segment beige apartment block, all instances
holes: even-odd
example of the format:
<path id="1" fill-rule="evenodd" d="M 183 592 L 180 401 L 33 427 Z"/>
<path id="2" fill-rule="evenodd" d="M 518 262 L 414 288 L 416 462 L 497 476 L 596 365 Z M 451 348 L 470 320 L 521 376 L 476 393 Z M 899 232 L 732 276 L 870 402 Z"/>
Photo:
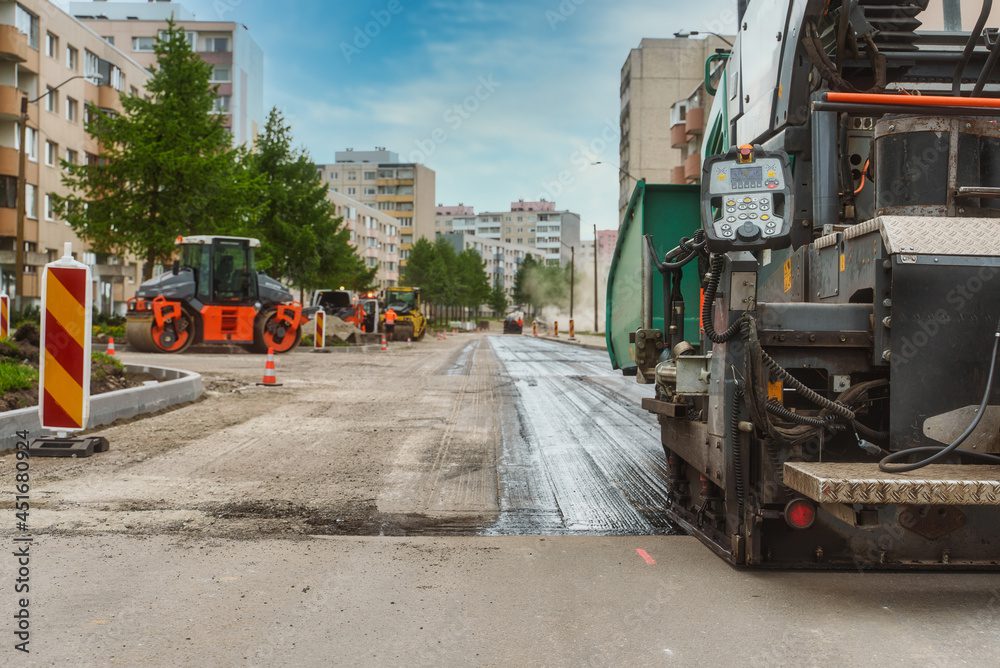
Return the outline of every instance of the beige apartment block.
<path id="1" fill-rule="evenodd" d="M 154 48 L 157 37 L 166 28 L 168 19 L 173 18 L 185 32 L 192 49 L 207 63 L 212 65 L 212 82 L 217 86 L 216 113 L 222 115 L 224 124 L 230 131 L 236 144 L 253 143 L 264 123 L 263 94 L 263 52 L 242 23 L 231 21 L 200 21 L 180 3 L 159 0 L 152 2 L 97 1 L 70 3 L 70 12 L 111 43 L 147 68 L 155 64 Z"/>
<path id="2" fill-rule="evenodd" d="M 654 183 L 671 183 L 675 175 L 674 168 L 683 165 L 684 155 L 672 139 L 670 109 L 676 101 L 688 97 L 703 80 L 705 60 L 719 48 L 728 48 L 726 43 L 716 36 L 705 38 L 643 38 L 638 47 L 631 50 L 621 69 L 620 100 L 620 166 L 625 173 L 619 173 L 619 209 L 622 216 L 635 184 L 631 177 Z M 705 110 L 701 123 L 707 113 L 707 105 L 703 104 L 698 108 Z M 692 129 L 697 119 L 692 117 Z"/>
<path id="3" fill-rule="evenodd" d="M 436 191 L 436 172 L 420 163 L 400 163 L 397 153 L 378 147 L 372 151 L 355 151 L 351 149 L 335 152 L 335 163 L 316 165 L 322 178 L 332 192 L 341 193 L 396 219 L 400 226 L 400 260 L 404 265 L 414 242 L 422 238 L 433 241 L 435 237 Z"/>
<path id="4" fill-rule="evenodd" d="M 400 225 L 398 220 L 387 214 L 348 196 L 332 190 L 328 192 L 328 200 L 333 204 L 336 215 L 343 218 L 344 226 L 350 231 L 350 241 L 354 246 L 358 255 L 363 259 L 367 267 L 379 269 L 376 275 L 377 286 L 381 289 L 399 285 L 400 275 Z"/>
<path id="5" fill-rule="evenodd" d="M 0 0 L 0 260 L 2 289 L 12 296 L 14 291 L 17 188 L 20 106 L 23 97 L 36 101 L 29 104 L 26 128 L 27 180 L 25 231 L 26 262 L 23 299 L 26 304 L 39 302 L 39 280 L 44 264 L 62 255 L 64 242 L 70 242 L 76 258 L 93 267 L 95 306 L 105 312 L 124 310 L 124 300 L 133 294 L 140 274 L 139 265 L 112 255 L 92 253 L 53 209 L 53 194 L 68 194 L 62 183 L 62 160 L 78 163 L 97 161 L 101 149 L 83 128 L 91 106 L 110 111 L 121 112 L 120 94 L 142 92 L 149 75 L 145 68 L 48 0 Z"/>

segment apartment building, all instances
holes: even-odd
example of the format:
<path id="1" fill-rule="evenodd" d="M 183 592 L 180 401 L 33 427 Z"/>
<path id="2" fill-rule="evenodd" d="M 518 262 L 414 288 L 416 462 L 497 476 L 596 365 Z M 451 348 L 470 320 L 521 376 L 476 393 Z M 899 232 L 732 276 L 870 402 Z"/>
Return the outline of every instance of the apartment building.
<path id="1" fill-rule="evenodd" d="M 334 207 L 335 215 L 343 218 L 344 224 L 350 233 L 350 241 L 355 247 L 357 253 L 364 261 L 367 267 L 379 269 L 376 275 L 377 286 L 381 289 L 398 285 L 400 278 L 400 229 L 399 222 L 389 215 L 341 193 L 330 191 L 327 197 Z"/>
<path id="2" fill-rule="evenodd" d="M 212 81 L 218 88 L 216 108 L 238 144 L 252 143 L 264 125 L 263 88 L 263 52 L 242 23 L 230 21 L 201 21 L 179 3 L 162 0 L 131 2 L 97 0 L 70 3 L 71 13 L 117 47 L 147 68 L 155 63 L 154 47 L 157 38 L 171 17 L 184 29 L 192 49 L 206 62 L 212 65 Z"/>
<path id="3" fill-rule="evenodd" d="M 420 163 L 400 163 L 398 154 L 377 146 L 374 151 L 355 151 L 351 149 L 335 152 L 335 163 L 316 165 L 324 181 L 334 192 L 344 194 L 395 218 L 400 224 L 400 259 L 404 265 L 414 242 L 422 237 L 433 241 L 435 234 L 435 212 L 436 172 Z"/>
<path id="4" fill-rule="evenodd" d="M 521 244 L 513 244 L 494 239 L 456 231 L 441 235 L 453 245 L 457 253 L 469 249 L 477 251 L 484 260 L 484 268 L 491 286 L 502 286 L 509 299 L 513 298 L 514 279 L 520 266 L 527 256 L 531 256 L 540 261 L 544 256 L 535 248 Z"/>
<path id="5" fill-rule="evenodd" d="M 104 311 L 123 311 L 123 301 L 133 293 L 141 272 L 139 265 L 112 255 L 92 253 L 53 209 L 53 194 L 68 194 L 62 183 L 62 160 L 77 163 L 97 161 L 100 147 L 84 130 L 90 105 L 113 112 L 121 112 L 120 94 L 142 92 L 149 75 L 145 68 L 48 0 L 0 0 L 0 288 L 14 297 L 19 153 L 20 104 L 24 96 L 29 99 L 26 127 L 25 270 L 22 300 L 25 305 L 39 303 L 41 271 L 45 264 L 62 255 L 64 243 L 70 242 L 76 258 L 93 267 L 95 306 Z"/>
<path id="6" fill-rule="evenodd" d="M 688 157 L 683 151 L 689 136 L 700 138 L 711 99 L 702 96 L 697 106 L 678 108 L 679 118 L 671 119 L 672 105 L 679 100 L 688 98 L 704 80 L 705 60 L 719 49 L 729 48 L 726 42 L 714 35 L 704 39 L 696 38 L 642 39 L 638 47 L 631 50 L 621 69 L 620 100 L 620 165 L 624 173 L 619 172 L 619 214 L 623 215 L 634 185 L 632 177 L 654 183 L 670 183 L 678 173 L 676 167 L 694 167 L 694 163 L 684 164 Z M 682 133 L 684 141 L 678 142 L 676 133 Z"/>
<path id="7" fill-rule="evenodd" d="M 556 209 L 556 203 L 544 200 L 526 201 L 522 199 L 511 203 L 509 211 L 475 213 L 473 207 L 438 205 L 436 213 L 436 230 L 439 235 L 457 232 L 516 245 L 535 248 L 547 262 L 565 264 L 569 262 L 573 247 L 580 247 L 580 215 L 569 211 Z"/>

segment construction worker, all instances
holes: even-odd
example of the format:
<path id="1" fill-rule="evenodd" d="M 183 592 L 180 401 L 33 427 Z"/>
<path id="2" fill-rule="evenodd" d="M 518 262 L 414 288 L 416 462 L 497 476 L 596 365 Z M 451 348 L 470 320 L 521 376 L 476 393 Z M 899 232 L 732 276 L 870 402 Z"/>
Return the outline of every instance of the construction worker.
<path id="1" fill-rule="evenodd" d="M 394 327 L 397 318 L 397 314 L 393 308 L 389 306 L 384 314 L 385 322 L 385 333 L 388 340 L 393 340 Z"/>

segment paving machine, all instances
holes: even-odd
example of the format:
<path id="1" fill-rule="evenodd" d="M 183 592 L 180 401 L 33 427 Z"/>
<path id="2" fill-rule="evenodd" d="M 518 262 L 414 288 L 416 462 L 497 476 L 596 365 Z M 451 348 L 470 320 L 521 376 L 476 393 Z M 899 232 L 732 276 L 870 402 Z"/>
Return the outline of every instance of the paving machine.
<path id="1" fill-rule="evenodd" d="M 1000 564 L 1000 382 L 996 381 L 1000 322 L 1000 79 L 1000 31 L 986 27 L 991 1 L 965 20 L 965 31 L 920 31 L 923 19 L 943 5 L 925 0 L 752 0 L 741 14 L 734 49 L 712 56 L 705 87 L 716 95 L 705 127 L 701 186 L 654 186 L 640 183 L 626 211 L 609 279 L 607 341 L 613 364 L 652 388 L 642 405 L 658 422 L 669 471 L 670 516 L 733 565 L 787 568 L 998 568 Z M 671 207 L 658 206 L 655 196 L 673 198 Z"/>
<path id="2" fill-rule="evenodd" d="M 190 236 L 178 238 L 179 259 L 175 261 L 172 270 L 143 283 L 128 304 L 126 328 L 127 340 L 131 349 L 144 352 L 179 353 L 196 343 L 237 344 L 262 353 L 271 349 L 280 354 L 293 349 L 301 338 L 301 328 L 314 308 L 304 310 L 285 287 L 262 272 L 255 271 L 254 250 L 261 245 L 257 239 L 219 236 Z"/>
<path id="3" fill-rule="evenodd" d="M 426 333 L 426 320 L 421 310 L 421 293 L 420 288 L 412 287 L 392 287 L 386 288 L 383 301 L 386 309 L 391 307 L 397 315 L 393 337 L 397 340 L 411 339 L 420 341 Z M 380 326 L 384 326 L 384 311 L 380 317 Z"/>

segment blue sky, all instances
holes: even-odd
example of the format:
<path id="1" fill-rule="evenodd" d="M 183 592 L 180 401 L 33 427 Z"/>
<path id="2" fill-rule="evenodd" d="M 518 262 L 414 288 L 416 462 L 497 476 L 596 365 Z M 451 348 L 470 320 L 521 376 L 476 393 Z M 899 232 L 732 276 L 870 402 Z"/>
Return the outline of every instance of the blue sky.
<path id="1" fill-rule="evenodd" d="M 180 0 L 202 20 L 237 20 L 245 23 L 265 54 L 265 107 L 279 106 L 291 122 L 297 139 L 317 162 L 332 162 L 335 150 L 384 146 L 399 153 L 402 160 L 422 161 L 436 171 L 438 202 L 472 204 L 479 210 L 504 210 L 512 199 L 545 197 L 581 214 L 586 238 L 593 223 L 604 229 L 617 226 L 617 169 L 620 65 L 642 37 L 667 37 L 681 29 L 730 31 L 736 0 L 371 0 Z M 590 166 L 597 159 L 611 164 Z"/>

